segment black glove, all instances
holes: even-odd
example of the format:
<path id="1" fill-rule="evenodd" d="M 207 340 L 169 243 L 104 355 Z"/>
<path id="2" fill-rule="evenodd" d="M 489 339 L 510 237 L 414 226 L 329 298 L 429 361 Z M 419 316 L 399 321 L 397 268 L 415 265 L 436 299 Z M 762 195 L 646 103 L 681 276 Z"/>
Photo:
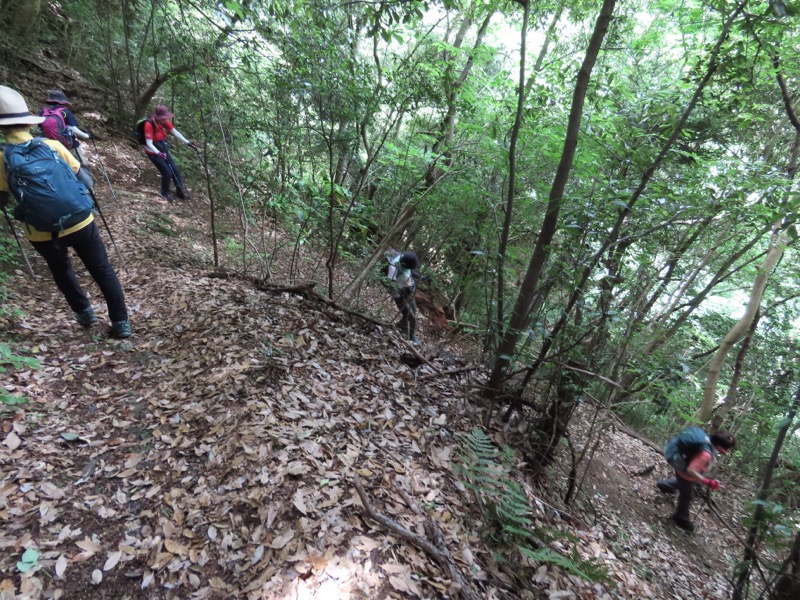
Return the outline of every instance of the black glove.
<path id="1" fill-rule="evenodd" d="M 191 148 L 198 150 L 198 146 L 196 142 L 193 141 L 189 141 L 187 145 Z"/>
<path id="2" fill-rule="evenodd" d="M 88 130 L 84 130 L 84 131 L 88 136 L 88 138 L 86 139 L 92 140 L 96 139 L 95 135 L 90 131 Z"/>

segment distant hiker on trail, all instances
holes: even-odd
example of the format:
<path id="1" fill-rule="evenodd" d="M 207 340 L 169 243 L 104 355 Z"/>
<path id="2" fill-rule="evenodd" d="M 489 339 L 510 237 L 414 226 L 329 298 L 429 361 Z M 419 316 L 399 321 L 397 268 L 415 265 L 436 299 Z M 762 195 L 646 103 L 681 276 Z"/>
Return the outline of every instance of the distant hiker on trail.
<path id="1" fill-rule="evenodd" d="M 50 90 L 45 106 L 41 109 L 39 115 L 46 118 L 41 127 L 43 137 L 61 142 L 76 157 L 83 167 L 87 168 L 87 162 L 80 147 L 80 143 L 77 138 L 88 140 L 93 138 L 92 132 L 81 130 L 76 118 L 68 106 L 72 104 L 64 92 L 58 89 Z"/>
<path id="2" fill-rule="evenodd" d="M 415 335 L 416 329 L 416 304 L 415 300 L 416 284 L 414 277 L 414 272 L 419 266 L 418 256 L 412 252 L 399 252 L 391 250 L 386 253 L 386 257 L 389 263 L 386 275 L 389 280 L 390 293 L 402 316 L 401 320 L 396 324 L 400 330 L 412 344 L 418 345 L 419 341 Z"/>
<path id="3" fill-rule="evenodd" d="M 171 184 L 174 180 L 177 198 L 187 199 L 188 195 L 181 176 L 180 170 L 169 152 L 170 144 L 165 139 L 170 133 L 180 141 L 196 150 L 198 146 L 193 142 L 188 140 L 175 128 L 171 121 L 174 116 L 165 105 L 156 105 L 151 116 L 138 123 L 134 134 L 145 146 L 147 156 L 160 172 L 161 178 L 161 183 L 159 195 L 167 201 L 172 201 Z M 141 129 L 141 137 L 139 133 Z"/>
<path id="4" fill-rule="evenodd" d="M 0 129 L 7 143 L 3 151 L 0 169 L 0 207 L 4 212 L 9 200 L 9 190 L 17 200 L 13 217 L 22 222 L 25 234 L 35 249 L 45 260 L 57 285 L 72 309 L 74 318 L 81 326 L 88 328 L 98 320 L 92 305 L 79 283 L 71 263 L 68 248 L 73 248 L 100 289 L 106 301 L 111 322 L 110 335 L 118 339 L 130 337 L 131 331 L 123 290 L 109 259 L 94 219 L 92 199 L 90 193 L 94 183 L 88 173 L 60 142 L 42 138 L 33 138 L 30 133 L 31 125 L 43 123 L 44 118 L 30 113 L 23 97 L 11 88 L 0 86 Z"/>
<path id="5" fill-rule="evenodd" d="M 677 490 L 679 495 L 676 511 L 672 518 L 677 526 L 689 532 L 695 530 L 691 520 L 690 507 L 693 499 L 696 484 L 706 485 L 712 490 L 717 490 L 721 487 L 717 480 L 707 478 L 703 475 L 712 463 L 714 450 L 723 456 L 735 446 L 735 437 L 730 433 L 722 430 L 708 436 L 700 427 L 692 426 L 670 439 L 665 446 L 664 453 L 667 462 L 675 468 L 675 478 L 657 482 L 658 489 L 665 493 L 673 493 Z"/>

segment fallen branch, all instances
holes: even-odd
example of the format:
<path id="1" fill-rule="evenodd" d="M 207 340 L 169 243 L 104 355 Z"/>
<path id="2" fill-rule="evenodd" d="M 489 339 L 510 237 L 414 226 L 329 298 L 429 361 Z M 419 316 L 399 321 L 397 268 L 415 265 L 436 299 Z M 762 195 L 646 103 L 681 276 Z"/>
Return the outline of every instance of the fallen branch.
<path id="1" fill-rule="evenodd" d="M 441 373 L 427 358 L 423 356 L 409 340 L 403 339 L 402 340 L 408 350 L 410 350 L 414 355 L 420 362 L 428 365 L 435 372 L 431 375 L 435 377 L 441 375 Z M 423 376 L 418 379 L 424 378 Z"/>
<path id="2" fill-rule="evenodd" d="M 293 285 L 285 284 L 270 284 L 259 278 L 223 271 L 217 271 L 206 274 L 206 277 L 213 279 L 236 279 L 249 282 L 261 291 L 272 293 L 291 293 L 318 300 L 335 309 L 377 325 L 384 327 L 389 327 L 389 324 L 340 305 L 330 299 L 315 291 L 314 288 L 318 285 L 316 281 L 308 281 Z"/>
<path id="3" fill-rule="evenodd" d="M 458 589 L 458 593 L 466 600 L 480 600 L 480 596 L 475 593 L 464 577 L 454 560 L 445 549 L 439 549 L 432 543 L 418 535 L 406 529 L 393 520 L 376 511 L 370 502 L 357 474 L 353 476 L 353 484 L 361 500 L 363 511 L 369 518 L 383 526 L 428 554 L 435 560 L 444 573 L 448 573 L 453 583 Z"/>
<path id="4" fill-rule="evenodd" d="M 419 380 L 431 379 L 440 376 L 450 375 L 474 370 L 478 368 L 478 367 L 474 365 L 472 366 L 462 367 L 434 373 L 421 376 Z"/>
<path id="5" fill-rule="evenodd" d="M 437 548 L 446 552 L 446 546 L 444 536 L 441 530 L 434 520 L 430 517 L 425 515 L 411 497 L 396 480 L 393 483 L 394 488 L 403 499 L 407 506 L 417 515 L 425 518 L 423 525 L 428 540 L 434 544 Z"/>
<path id="6" fill-rule="evenodd" d="M 389 327 L 390 324 L 376 319 L 351 309 L 341 306 L 334 301 L 313 290 L 309 290 L 306 295 L 322 302 L 335 309 L 350 315 L 367 321 L 382 327 Z"/>
<path id="7" fill-rule="evenodd" d="M 662 447 L 637 432 L 632 430 L 624 424 L 620 418 L 612 412 L 608 410 L 607 414 L 615 420 L 614 426 L 629 436 L 640 441 L 651 448 L 660 455 L 664 456 Z"/>

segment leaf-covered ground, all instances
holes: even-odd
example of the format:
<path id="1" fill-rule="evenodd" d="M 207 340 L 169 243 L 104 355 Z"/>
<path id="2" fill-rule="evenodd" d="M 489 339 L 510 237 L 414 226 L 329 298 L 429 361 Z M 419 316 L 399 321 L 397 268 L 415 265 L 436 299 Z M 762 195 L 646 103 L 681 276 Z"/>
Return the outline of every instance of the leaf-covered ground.
<path id="1" fill-rule="evenodd" d="M 497 563 L 476 505 L 451 466 L 459 434 L 474 429 L 487 407 L 474 392 L 482 370 L 442 373 L 471 365 L 441 339 L 423 333 L 425 363 L 393 332 L 295 293 L 265 293 L 244 280 L 212 277 L 202 198 L 197 201 L 199 217 L 184 204 L 170 205 L 157 200 L 152 166 L 125 143 L 106 141 L 100 147 L 118 192 L 112 200 L 98 174 L 98 192 L 130 273 L 122 275 L 135 335 L 125 342 L 109 341 L 101 324 L 86 332 L 73 323 L 42 262 L 35 258 L 36 282 L 15 273 L 11 303 L 25 314 L 0 319 L 3 338 L 42 361 L 43 369 L 6 373 L 5 388 L 31 398 L 20 409 L 4 409 L 0 439 L 0 598 L 249 598 L 447 598 L 459 595 L 450 576 L 408 540 L 365 518 L 352 480 L 357 473 L 375 509 L 424 539 L 426 516 L 440 525 L 443 546 L 480 598 L 726 598 L 726 575 L 739 552 L 727 529 L 710 512 L 698 515 L 698 533 L 690 537 L 669 526 L 670 505 L 660 503 L 652 483 L 667 470 L 649 447 L 612 427 L 597 450 L 572 519 L 556 513 L 561 471 L 554 469 L 551 487 L 534 487 L 519 473 L 539 527 L 566 535 L 549 546 L 565 556 L 591 560 L 608 569 L 608 580 L 590 584 L 551 565 Z M 522 437 L 499 425 L 489 433 L 497 443 Z M 734 528 L 740 508 L 722 503 L 721 512 Z M 105 305 L 80 269 L 103 322 Z M 587 410 L 575 418 L 579 428 L 592 417 Z M 658 465 L 650 475 L 634 474 L 650 464 Z"/>

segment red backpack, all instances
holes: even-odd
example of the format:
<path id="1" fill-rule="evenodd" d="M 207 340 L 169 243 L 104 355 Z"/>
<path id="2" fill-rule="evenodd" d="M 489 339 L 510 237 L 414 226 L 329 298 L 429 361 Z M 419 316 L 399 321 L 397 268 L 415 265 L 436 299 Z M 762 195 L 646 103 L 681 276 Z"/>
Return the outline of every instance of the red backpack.
<path id="1" fill-rule="evenodd" d="M 41 116 L 45 117 L 45 121 L 40 125 L 43 136 L 50 139 L 59 141 L 68 149 L 72 149 L 75 145 L 75 138 L 72 130 L 67 127 L 63 112 L 66 110 L 64 106 L 56 106 L 54 107 L 46 107 L 42 109 Z"/>

